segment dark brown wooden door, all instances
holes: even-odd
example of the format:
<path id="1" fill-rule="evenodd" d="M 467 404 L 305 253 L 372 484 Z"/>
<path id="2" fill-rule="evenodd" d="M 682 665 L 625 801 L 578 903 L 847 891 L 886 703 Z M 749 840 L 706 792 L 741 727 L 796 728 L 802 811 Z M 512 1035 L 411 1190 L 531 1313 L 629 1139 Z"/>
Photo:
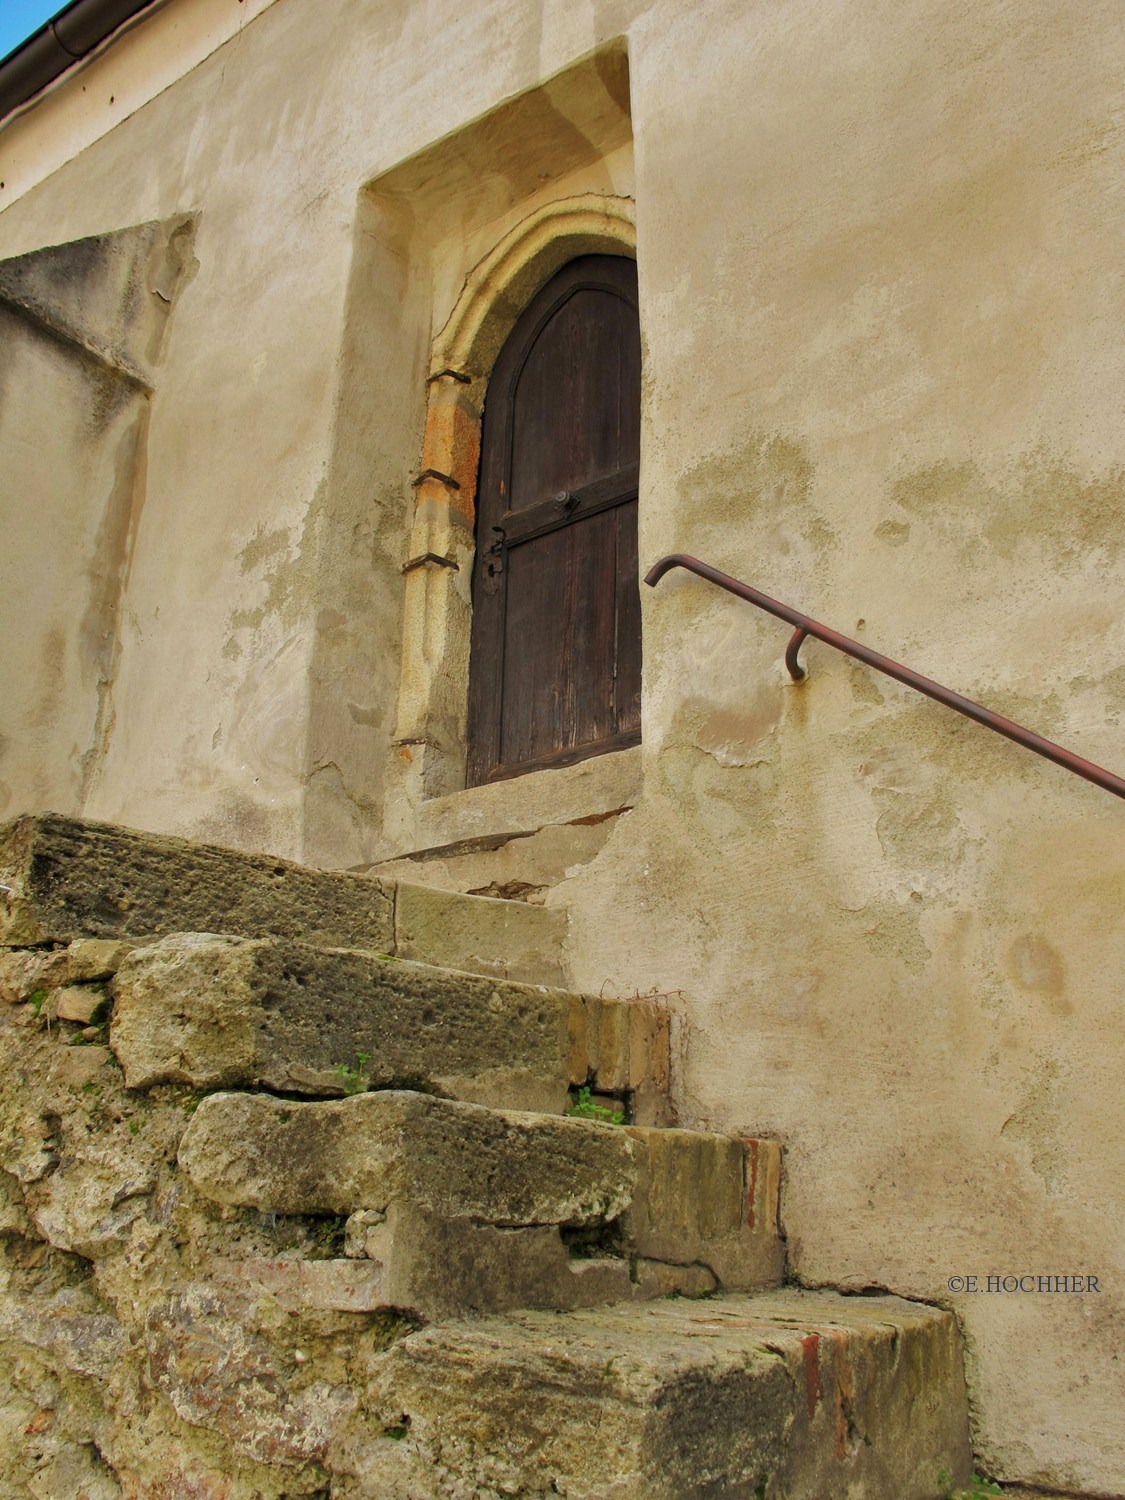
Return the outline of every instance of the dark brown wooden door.
<path id="1" fill-rule="evenodd" d="M 478 499 L 470 683 L 468 779 L 471 785 L 637 743 L 640 736 L 640 614 L 637 540 L 640 368 L 636 267 L 632 261 L 612 256 L 586 256 L 566 264 L 536 296 L 521 316 L 498 357 L 485 399 Z"/>

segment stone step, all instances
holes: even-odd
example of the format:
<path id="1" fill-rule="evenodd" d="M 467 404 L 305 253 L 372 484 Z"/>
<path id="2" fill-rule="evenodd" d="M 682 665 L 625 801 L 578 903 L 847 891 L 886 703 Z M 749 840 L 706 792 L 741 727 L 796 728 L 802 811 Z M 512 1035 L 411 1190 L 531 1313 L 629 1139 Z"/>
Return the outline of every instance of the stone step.
<path id="1" fill-rule="evenodd" d="M 784 1273 L 784 1246 L 778 1230 L 779 1150 L 776 1144 L 685 1131 L 613 1126 L 582 1119 L 489 1109 L 405 1091 L 387 1091 L 307 1104 L 259 1094 L 221 1093 L 204 1098 L 180 1141 L 179 1167 L 197 1193 L 216 1204 L 274 1215 L 334 1215 L 347 1220 L 353 1256 L 379 1262 L 380 1272 L 360 1277 L 364 1291 L 349 1291 L 358 1275 L 352 1268 L 308 1273 L 295 1262 L 222 1263 L 221 1274 L 283 1284 L 299 1302 L 310 1275 L 328 1279 L 344 1298 L 361 1296 L 369 1309 L 398 1308 L 428 1320 L 466 1310 L 485 1312 L 518 1306 L 565 1307 L 663 1295 L 776 1285 Z"/>
<path id="2" fill-rule="evenodd" d="M 395 883 L 395 950 L 396 955 L 462 971 L 554 987 L 565 986 L 566 974 L 562 954 L 568 919 L 564 909 L 530 905 L 522 901 L 475 896 L 402 881 Z"/>
<path id="3" fill-rule="evenodd" d="M 179 933 L 132 950 L 117 968 L 110 1040 L 131 1089 L 178 1081 L 202 1089 L 262 1086 L 285 1094 L 332 1095 L 360 1088 L 415 1087 L 467 1101 L 559 1113 L 568 1103 L 568 1087 L 585 1085 L 623 1100 L 640 1123 L 660 1123 L 667 1117 L 668 1017 L 651 1007 L 584 997 L 353 951 L 324 949 L 284 940 Z"/>
<path id="4" fill-rule="evenodd" d="M 418 1088 L 469 1101 L 561 1113 L 569 1097 L 568 998 L 562 994 L 352 951 L 328 950 L 278 939 L 258 940 L 180 934 L 133 951 L 116 973 L 110 1040 L 130 1088 L 146 1088 L 160 1082 L 184 1082 L 201 1089 L 261 1087 L 284 1093 L 327 1096 L 364 1088 Z"/>
<path id="5" fill-rule="evenodd" d="M 394 941 L 393 891 L 373 879 L 339 872 L 315 871 L 278 859 L 51 814 L 19 817 L 0 828 L 0 945 L 24 947 L 89 938 L 141 937 L 172 932 L 221 932 L 253 937 L 275 935 L 324 945 L 389 951 Z"/>
<path id="6" fill-rule="evenodd" d="M 386 952 L 455 969 L 536 984 L 561 985 L 565 978 L 561 954 L 566 931 L 566 911 L 341 872 L 312 870 L 277 858 L 51 814 L 26 816 L 0 826 L 0 946 L 27 947 L 86 938 L 140 938 L 175 932 L 216 932 L 252 937 L 281 936 L 320 944 Z"/>
<path id="7" fill-rule="evenodd" d="M 945 1491 L 939 1473 L 964 1484 L 971 1470 L 968 1416 L 958 1328 L 950 1313 L 899 1299 L 782 1290 L 696 1302 L 675 1300 L 558 1314 L 533 1312 L 430 1327 L 402 1340 L 381 1356 L 365 1391 L 365 1413 L 339 1451 L 344 1474 L 332 1490 L 343 1499 L 377 1494 L 384 1500 L 448 1500 L 470 1494 L 481 1497 L 566 1495 L 571 1500 L 934 1500 Z"/>

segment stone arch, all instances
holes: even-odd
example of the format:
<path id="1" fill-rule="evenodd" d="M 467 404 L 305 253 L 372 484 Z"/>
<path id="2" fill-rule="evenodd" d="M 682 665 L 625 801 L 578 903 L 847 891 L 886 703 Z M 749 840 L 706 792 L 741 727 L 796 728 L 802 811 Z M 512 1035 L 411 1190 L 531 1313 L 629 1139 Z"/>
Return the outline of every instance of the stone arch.
<path id="1" fill-rule="evenodd" d="M 484 394 L 496 357 L 527 303 L 563 264 L 583 254 L 617 254 L 635 258 L 636 234 L 633 202 L 625 198 L 589 193 L 542 205 L 510 230 L 469 273 L 454 307 L 432 344 L 421 467 L 413 479 L 416 500 L 407 556 L 402 566 L 405 584 L 403 658 L 393 762 L 404 808 L 464 787 L 475 503 Z M 393 842 L 397 831 L 384 825 Z"/>
<path id="2" fill-rule="evenodd" d="M 549 203 L 522 220 L 473 269 L 443 329 L 433 342 L 430 378 L 447 368 L 469 377 L 470 384 L 487 379 L 499 351 L 520 313 L 534 294 L 566 262 L 583 254 L 624 253 L 635 258 L 636 238 L 634 207 L 631 200 L 590 193 Z"/>

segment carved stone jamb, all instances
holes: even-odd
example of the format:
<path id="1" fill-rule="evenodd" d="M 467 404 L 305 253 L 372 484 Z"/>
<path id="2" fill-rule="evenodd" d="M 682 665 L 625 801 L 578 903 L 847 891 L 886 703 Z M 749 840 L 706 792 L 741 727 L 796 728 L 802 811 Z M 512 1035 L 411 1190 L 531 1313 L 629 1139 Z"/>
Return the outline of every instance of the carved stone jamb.
<path id="1" fill-rule="evenodd" d="M 390 844 L 403 849 L 413 847 L 414 811 L 421 801 L 464 788 L 475 505 L 482 414 L 487 381 L 499 351 L 528 300 L 564 263 L 580 255 L 598 253 L 635 255 L 636 235 L 633 202 L 628 199 L 589 193 L 543 205 L 517 224 L 471 271 L 454 308 L 432 346 L 422 460 L 413 484 L 416 494 L 413 524 L 404 564 L 403 659 L 395 737 L 388 777 L 384 832 Z"/>

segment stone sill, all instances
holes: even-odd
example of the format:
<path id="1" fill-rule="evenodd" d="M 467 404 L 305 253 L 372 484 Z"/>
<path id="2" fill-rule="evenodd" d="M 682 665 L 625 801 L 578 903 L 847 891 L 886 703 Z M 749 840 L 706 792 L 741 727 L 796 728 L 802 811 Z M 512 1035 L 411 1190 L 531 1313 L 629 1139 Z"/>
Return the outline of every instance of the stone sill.
<path id="1" fill-rule="evenodd" d="M 636 803 L 642 787 L 642 746 L 595 756 L 570 766 L 532 772 L 489 785 L 470 788 L 419 803 L 417 807 L 414 840 L 402 853 L 433 852 L 459 848 L 481 848 L 514 836 L 534 833 L 545 826 L 575 823 L 609 814 Z"/>

